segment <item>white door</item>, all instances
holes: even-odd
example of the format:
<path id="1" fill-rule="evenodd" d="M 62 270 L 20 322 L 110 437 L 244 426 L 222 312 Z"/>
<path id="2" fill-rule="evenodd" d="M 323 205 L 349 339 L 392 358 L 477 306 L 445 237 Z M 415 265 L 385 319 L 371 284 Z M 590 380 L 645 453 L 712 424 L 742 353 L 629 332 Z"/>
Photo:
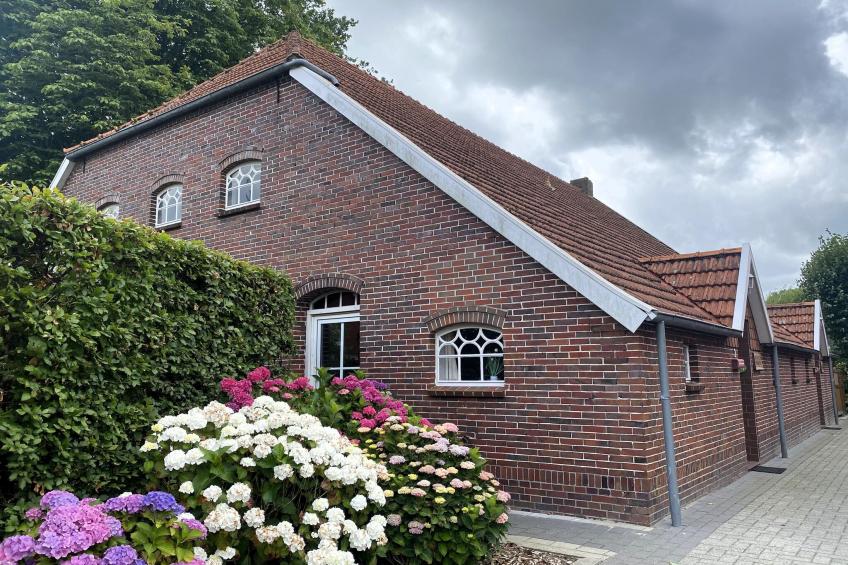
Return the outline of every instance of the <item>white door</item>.
<path id="1" fill-rule="evenodd" d="M 343 377 L 360 367 L 360 323 L 358 298 L 347 298 L 351 293 L 336 293 L 345 295 L 339 298 L 331 294 L 316 300 L 309 312 L 307 320 L 306 367 L 308 376 L 314 376 L 321 367 L 329 369 L 333 375 Z"/>

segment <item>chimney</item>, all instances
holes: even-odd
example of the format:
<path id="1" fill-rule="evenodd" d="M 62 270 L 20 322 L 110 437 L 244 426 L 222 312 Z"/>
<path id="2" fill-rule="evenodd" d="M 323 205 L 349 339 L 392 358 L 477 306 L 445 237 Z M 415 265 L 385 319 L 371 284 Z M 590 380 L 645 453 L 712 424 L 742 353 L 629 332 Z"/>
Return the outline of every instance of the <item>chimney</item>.
<path id="1" fill-rule="evenodd" d="M 579 189 L 580 191 L 589 196 L 593 196 L 593 184 L 591 180 L 587 177 L 581 177 L 583 178 L 574 179 L 570 181 L 570 185 L 571 184 Z"/>

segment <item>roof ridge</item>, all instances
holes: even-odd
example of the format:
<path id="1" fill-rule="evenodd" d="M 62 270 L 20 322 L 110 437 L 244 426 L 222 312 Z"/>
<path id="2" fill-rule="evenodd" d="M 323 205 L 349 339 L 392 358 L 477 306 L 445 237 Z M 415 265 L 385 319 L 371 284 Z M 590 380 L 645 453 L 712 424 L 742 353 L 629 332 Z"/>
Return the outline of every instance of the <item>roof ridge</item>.
<path id="1" fill-rule="evenodd" d="M 803 301 L 805 302 L 784 303 L 778 304 L 774 304 L 766 305 L 770 308 L 781 308 L 800 307 L 802 306 L 807 307 L 811 307 L 809 306 L 815 307 L 815 301 Z"/>
<path id="2" fill-rule="evenodd" d="M 715 250 L 701 251 L 686 253 L 681 253 L 665 255 L 641 257 L 637 259 L 641 263 L 691 259 L 693 258 L 710 257 L 720 255 L 727 255 L 741 253 L 743 249 L 740 247 L 733 248 L 723 248 Z"/>

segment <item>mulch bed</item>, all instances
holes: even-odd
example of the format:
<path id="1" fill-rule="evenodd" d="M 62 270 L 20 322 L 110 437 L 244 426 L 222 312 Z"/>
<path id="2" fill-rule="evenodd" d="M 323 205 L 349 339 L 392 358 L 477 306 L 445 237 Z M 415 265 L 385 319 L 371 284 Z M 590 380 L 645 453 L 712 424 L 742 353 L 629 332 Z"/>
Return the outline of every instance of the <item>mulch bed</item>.
<path id="1" fill-rule="evenodd" d="M 552 553 L 540 550 L 521 547 L 512 543 L 505 543 L 497 552 L 492 555 L 484 563 L 484 565 L 570 565 L 576 563 L 578 557 Z"/>

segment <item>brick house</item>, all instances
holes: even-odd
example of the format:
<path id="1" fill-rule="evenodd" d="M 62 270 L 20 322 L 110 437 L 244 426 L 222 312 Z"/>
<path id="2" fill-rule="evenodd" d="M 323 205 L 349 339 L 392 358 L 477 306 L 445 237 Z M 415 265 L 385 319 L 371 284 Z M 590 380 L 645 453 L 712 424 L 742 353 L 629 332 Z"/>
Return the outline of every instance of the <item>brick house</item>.
<path id="1" fill-rule="evenodd" d="M 784 400 L 786 441 L 792 446 L 833 420 L 825 331 L 818 306 L 809 326 L 782 325 L 765 305 L 750 247 L 681 255 L 594 198 L 588 178 L 565 182 L 464 129 L 338 57 L 293 34 L 126 125 L 70 149 L 52 184 L 109 214 L 131 219 L 289 273 L 296 285 L 298 355 L 290 361 L 292 369 L 309 373 L 321 365 L 340 372 L 361 367 L 426 416 L 459 422 L 513 494 L 516 508 L 650 524 L 667 514 L 678 498 L 686 502 L 737 478 L 753 464 L 779 453 L 776 398 Z M 772 350 L 778 351 L 780 395 L 772 384 Z"/>

